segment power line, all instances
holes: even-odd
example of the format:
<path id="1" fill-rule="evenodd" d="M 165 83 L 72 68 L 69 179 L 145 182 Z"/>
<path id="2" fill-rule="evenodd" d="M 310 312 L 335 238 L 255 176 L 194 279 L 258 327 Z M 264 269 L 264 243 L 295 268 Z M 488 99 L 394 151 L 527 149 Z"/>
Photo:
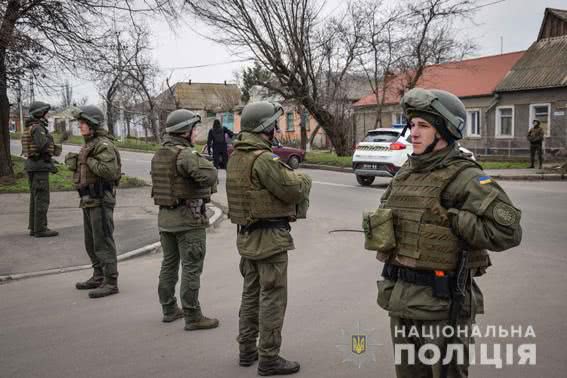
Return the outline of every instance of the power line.
<path id="1" fill-rule="evenodd" d="M 175 70 L 188 69 L 201 68 L 217 66 L 230 64 L 235 63 L 240 63 L 252 61 L 254 59 L 248 58 L 247 59 L 233 60 L 224 62 L 214 63 L 204 64 L 200 65 L 188 66 L 168 67 L 164 67 L 164 69 L 169 70 Z"/>

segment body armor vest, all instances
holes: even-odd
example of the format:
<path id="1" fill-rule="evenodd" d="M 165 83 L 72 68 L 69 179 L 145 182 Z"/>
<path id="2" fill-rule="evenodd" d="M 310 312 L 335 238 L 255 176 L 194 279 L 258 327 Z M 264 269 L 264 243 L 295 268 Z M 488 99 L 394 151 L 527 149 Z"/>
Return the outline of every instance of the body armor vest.
<path id="1" fill-rule="evenodd" d="M 102 178 L 96 175 L 89 167 L 87 163 L 87 159 L 98 144 L 102 141 L 102 137 L 96 137 L 84 144 L 81 148 L 78 159 L 78 166 L 73 175 L 73 179 L 76 189 L 83 189 L 92 184 L 103 182 Z M 119 153 L 115 149 L 115 155 L 117 160 L 118 170 L 117 177 L 110 183 L 117 185 L 121 176 L 121 161 Z"/>
<path id="2" fill-rule="evenodd" d="M 35 128 L 44 128 L 44 127 L 39 120 L 31 120 L 26 123 L 21 137 L 22 151 L 22 155 L 29 158 L 40 158 L 39 147 L 33 143 L 32 130 Z M 55 148 L 52 136 L 47 133 L 47 130 L 45 130 L 47 138 L 51 141 L 47 147 L 47 151 L 43 153 L 47 157 L 49 158 L 53 156 Z"/>
<path id="3" fill-rule="evenodd" d="M 265 150 L 256 150 L 249 152 L 245 152 L 236 150 L 232 155 L 228 163 L 227 172 L 227 185 L 226 183 L 229 211 L 229 217 L 232 223 L 242 225 L 250 225 L 262 219 L 280 219 L 284 218 L 293 222 L 296 218 L 296 206 L 292 204 L 287 204 L 277 198 L 267 190 L 259 190 L 255 188 L 252 182 L 252 172 L 254 163 L 261 154 L 269 152 Z"/>
<path id="4" fill-rule="evenodd" d="M 456 269 L 459 251 L 462 246 L 458 238 L 453 232 L 447 218 L 443 219 L 438 213 L 431 210 L 442 208 L 441 201 L 441 195 L 445 189 L 457 176 L 464 169 L 477 166 L 470 162 L 462 161 L 441 169 L 429 172 L 416 172 L 405 175 L 398 175 L 392 180 L 390 193 L 384 207 L 392 209 L 393 213 L 396 242 L 397 246 L 392 252 L 387 255 L 377 253 L 379 259 L 396 265 L 419 269 L 452 271 Z M 486 250 L 470 250 L 468 264 L 468 268 L 486 268 L 491 264 Z"/>
<path id="5" fill-rule="evenodd" d="M 222 144 L 226 143 L 225 137 L 225 133 L 223 127 L 218 127 L 220 128 L 214 128 L 212 129 L 213 143 L 216 144 Z"/>
<path id="6" fill-rule="evenodd" d="M 180 201 L 186 200 L 199 199 L 208 200 L 212 193 L 211 187 L 202 187 L 189 178 L 179 175 L 177 168 L 177 161 L 179 154 L 187 147 L 179 146 L 162 146 L 156 153 L 152 159 L 151 164 L 152 192 L 152 196 L 156 205 L 169 207 L 178 205 Z"/>

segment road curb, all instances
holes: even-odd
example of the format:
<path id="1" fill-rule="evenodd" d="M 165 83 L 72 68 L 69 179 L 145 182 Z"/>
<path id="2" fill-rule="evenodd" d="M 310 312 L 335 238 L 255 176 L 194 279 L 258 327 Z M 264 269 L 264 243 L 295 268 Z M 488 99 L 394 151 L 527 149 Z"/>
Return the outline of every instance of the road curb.
<path id="1" fill-rule="evenodd" d="M 92 269 L 92 265 L 84 265 L 52 269 L 33 272 L 22 273 L 6 275 L 0 275 L 0 284 L 12 281 L 24 279 L 71 272 L 83 270 Z M 118 262 L 124 261 L 152 253 L 157 253 L 161 247 L 161 243 L 158 241 L 128 252 L 118 255 L 117 258 Z M 223 212 L 220 207 L 214 206 L 210 206 L 210 208 L 214 213 L 209 220 L 209 227 L 216 227 L 222 220 Z"/>
<path id="2" fill-rule="evenodd" d="M 343 167 L 333 166 L 314 164 L 306 163 L 302 163 L 299 168 L 310 169 L 322 170 L 348 173 L 352 173 L 354 169 L 347 167 Z"/>

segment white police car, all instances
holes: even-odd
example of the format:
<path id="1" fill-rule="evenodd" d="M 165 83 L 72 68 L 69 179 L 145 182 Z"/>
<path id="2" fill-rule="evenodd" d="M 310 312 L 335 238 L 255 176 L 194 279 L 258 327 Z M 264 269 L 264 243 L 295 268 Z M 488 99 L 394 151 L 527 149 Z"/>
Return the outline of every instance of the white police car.
<path id="1" fill-rule="evenodd" d="M 403 126 L 398 127 L 369 130 L 366 136 L 356 147 L 352 160 L 353 170 L 360 185 L 367 186 L 372 184 L 376 177 L 393 177 L 405 162 L 409 155 L 413 153 L 413 148 L 411 142 L 411 136 L 408 128 L 402 136 Z M 472 152 L 460 146 L 461 151 L 474 160 L 474 156 Z"/>

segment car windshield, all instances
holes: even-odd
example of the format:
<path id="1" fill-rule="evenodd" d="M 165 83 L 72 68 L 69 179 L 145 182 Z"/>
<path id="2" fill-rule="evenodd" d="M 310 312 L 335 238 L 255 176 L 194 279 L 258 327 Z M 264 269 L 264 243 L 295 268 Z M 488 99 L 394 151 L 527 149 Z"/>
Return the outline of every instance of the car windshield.
<path id="1" fill-rule="evenodd" d="M 370 133 L 365 137 L 364 142 L 381 142 L 390 143 L 395 142 L 398 138 L 400 134 L 399 132 L 391 131 L 383 131 L 379 132 L 374 132 Z"/>

